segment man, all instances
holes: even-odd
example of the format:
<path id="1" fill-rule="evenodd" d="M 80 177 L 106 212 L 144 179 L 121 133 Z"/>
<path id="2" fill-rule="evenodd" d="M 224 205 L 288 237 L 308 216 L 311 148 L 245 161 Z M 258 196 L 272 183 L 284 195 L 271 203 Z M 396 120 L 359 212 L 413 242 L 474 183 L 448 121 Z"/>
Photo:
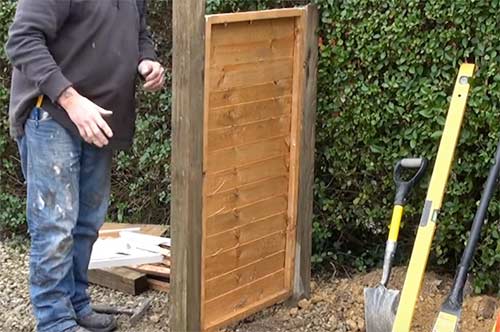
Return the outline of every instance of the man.
<path id="1" fill-rule="evenodd" d="M 19 0 L 14 21 L 10 29 L 6 50 L 14 68 L 13 74 L 9 115 L 11 135 L 18 141 L 24 174 L 27 182 L 27 217 L 31 241 L 30 274 L 30 293 L 39 332 L 78 331 L 111 331 L 117 326 L 113 317 L 92 312 L 87 291 L 88 284 L 87 273 L 92 246 L 96 239 L 107 210 L 110 190 L 110 168 L 113 150 L 128 148 L 132 143 L 135 117 L 134 106 L 135 83 L 138 72 L 144 79 L 143 88 L 150 91 L 160 90 L 164 83 L 164 69 L 156 60 L 153 44 L 146 27 L 146 0 Z"/>

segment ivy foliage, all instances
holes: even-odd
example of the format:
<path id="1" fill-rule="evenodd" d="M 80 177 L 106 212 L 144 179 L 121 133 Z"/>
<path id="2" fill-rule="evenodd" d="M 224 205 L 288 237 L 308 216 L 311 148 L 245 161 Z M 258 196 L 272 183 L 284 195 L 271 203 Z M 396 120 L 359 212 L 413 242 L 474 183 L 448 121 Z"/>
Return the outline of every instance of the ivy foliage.
<path id="1" fill-rule="evenodd" d="M 406 263 L 411 250 L 459 65 L 464 62 L 475 63 L 478 67 L 473 84 L 456 155 L 439 220 L 430 263 L 436 268 L 451 270 L 455 268 L 462 252 L 498 140 L 500 127 L 500 37 L 500 0 L 457 1 L 435 0 L 380 1 L 372 0 L 314 0 L 320 9 L 319 48 L 318 112 L 316 153 L 315 212 L 313 227 L 314 259 L 318 267 L 329 263 L 364 270 L 380 264 L 395 191 L 391 170 L 398 159 L 409 156 L 427 157 L 431 162 L 427 176 L 414 191 L 405 211 L 399 254 L 400 263 Z M 169 176 L 170 144 L 170 89 L 158 94 L 139 94 L 139 111 L 135 144 L 132 151 L 118 153 L 113 176 L 113 195 L 109 219 L 129 222 L 163 223 L 169 220 L 170 182 Z M 24 190 L 20 174 L 15 144 L 8 138 L 7 116 L 0 118 L 0 228 L 18 232 L 24 230 Z M 500 239 L 499 225 L 500 205 L 496 194 L 490 206 L 489 215 L 474 262 L 473 272 L 475 292 L 496 291 L 499 285 Z M 150 1 L 150 22 L 162 62 L 170 69 L 171 39 L 171 1 Z M 304 4 L 309 1 L 279 0 L 207 0 L 207 13 L 229 12 L 283 7 Z M 0 53 L 0 105 L 7 110 L 10 71 L 5 55 Z M 9 0 L 0 0 L 0 40 L 5 43 L 7 29 L 16 5 Z"/>

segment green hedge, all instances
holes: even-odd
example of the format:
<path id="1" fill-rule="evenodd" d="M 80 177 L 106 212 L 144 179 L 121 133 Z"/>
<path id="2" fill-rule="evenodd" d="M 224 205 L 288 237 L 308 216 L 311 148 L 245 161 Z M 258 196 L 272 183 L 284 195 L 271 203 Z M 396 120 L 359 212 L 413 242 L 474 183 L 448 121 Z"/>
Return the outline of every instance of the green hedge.
<path id="1" fill-rule="evenodd" d="M 431 262 L 437 268 L 451 270 L 458 263 L 499 136 L 500 122 L 500 39 L 499 0 L 457 1 L 433 0 L 427 1 L 317 0 L 321 15 L 320 32 L 320 49 L 314 235 L 314 260 L 319 267 L 331 263 L 341 267 L 365 270 L 380 263 L 393 199 L 392 166 L 397 159 L 408 156 L 424 156 L 434 161 L 459 64 L 465 61 L 476 63 L 479 68 L 474 83 L 455 162 L 442 209 Z M 132 151 L 118 154 L 113 180 L 113 200 L 109 219 L 131 222 L 164 223 L 169 217 L 170 95 L 168 89 L 163 94 L 141 96 L 136 143 Z M 6 116 L 0 119 L 0 184 L 0 221 L 4 229 L 20 231 L 24 224 L 22 197 L 24 193 L 20 181 L 15 147 L 7 137 Z M 474 265 L 475 291 L 495 291 L 499 285 L 500 239 L 498 224 L 500 209 L 497 194 L 490 207 L 489 221 L 485 229 Z M 171 1 L 150 1 L 151 23 L 163 62 L 170 68 L 171 26 L 169 16 Z M 401 236 L 400 262 L 406 262 L 412 245 L 431 171 L 410 199 Z M 248 0 L 207 0 L 207 10 L 212 13 L 280 7 L 303 4 L 308 1 Z M 2 54 L 1 70 L 0 102 L 5 110 L 8 97 L 8 67 Z M 0 0 L 1 37 L 3 42 L 13 6 L 10 0 Z"/>

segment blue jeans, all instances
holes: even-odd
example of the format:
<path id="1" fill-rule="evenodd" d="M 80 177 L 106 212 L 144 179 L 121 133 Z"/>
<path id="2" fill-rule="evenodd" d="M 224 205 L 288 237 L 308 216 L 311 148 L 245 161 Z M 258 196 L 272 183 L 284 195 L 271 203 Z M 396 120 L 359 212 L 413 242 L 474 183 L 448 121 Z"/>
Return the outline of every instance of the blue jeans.
<path id="1" fill-rule="evenodd" d="M 87 273 L 92 247 L 98 235 L 98 231 L 104 221 L 108 206 L 110 189 L 110 175 L 112 152 L 89 145 L 80 138 L 73 135 L 50 117 L 38 121 L 37 115 L 34 110 L 25 124 L 25 135 L 18 140 L 24 176 L 27 182 L 27 218 L 31 242 L 30 269 L 30 295 L 39 332 L 58 332 L 77 326 L 76 319 L 91 313 L 90 300 L 87 293 L 88 283 Z"/>

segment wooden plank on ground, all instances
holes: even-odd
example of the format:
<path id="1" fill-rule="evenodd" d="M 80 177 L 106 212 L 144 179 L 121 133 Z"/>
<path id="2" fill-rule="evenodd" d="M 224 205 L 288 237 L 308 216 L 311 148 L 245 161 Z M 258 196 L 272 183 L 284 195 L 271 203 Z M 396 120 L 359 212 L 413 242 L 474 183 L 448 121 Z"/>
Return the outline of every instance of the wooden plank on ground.
<path id="1" fill-rule="evenodd" d="M 311 265 L 312 239 L 313 199 L 314 171 L 315 137 L 317 76 L 318 54 L 318 38 L 317 34 L 318 20 L 318 11 L 315 6 L 309 5 L 307 9 L 306 39 L 305 43 L 306 51 L 304 74 L 303 97 L 302 105 L 303 110 L 302 125 L 302 131 L 300 147 L 300 162 L 298 196 L 297 207 L 297 228 L 296 232 L 297 240 L 295 255 L 295 268 L 293 284 L 293 302 L 298 302 L 301 298 L 310 296 Z"/>
<path id="2" fill-rule="evenodd" d="M 286 115 L 290 115 L 291 111 L 291 96 L 284 96 L 286 97 L 275 98 L 254 102 L 246 103 L 220 108 L 210 110 L 208 116 L 208 130 L 247 124 L 253 122 L 265 120 L 274 117 L 280 117 Z"/>
<path id="3" fill-rule="evenodd" d="M 285 194 L 288 189 L 288 178 L 285 176 L 282 176 L 264 180 L 241 186 L 231 190 L 206 197 L 206 208 L 207 218 L 220 214 L 228 212 L 240 207 L 271 197 Z"/>
<path id="4" fill-rule="evenodd" d="M 148 285 L 150 289 L 156 290 L 162 292 L 169 293 L 170 291 L 170 283 L 167 281 L 160 280 L 152 278 L 147 278 Z"/>
<path id="5" fill-rule="evenodd" d="M 287 155 L 289 149 L 288 138 L 284 136 L 280 137 L 263 140 L 260 140 L 254 143 L 246 144 L 208 153 L 206 169 L 207 172 L 215 172 L 230 169 L 234 167 L 240 167 L 244 165 L 273 157 Z"/>
<path id="6" fill-rule="evenodd" d="M 262 258 L 281 251 L 285 248 L 285 235 L 282 231 L 265 237 L 230 250 L 219 253 L 205 258 L 205 279 L 208 280 L 229 272 L 256 261 Z"/>
<path id="7" fill-rule="evenodd" d="M 144 264 L 144 265 L 135 266 L 130 268 L 141 273 L 143 273 L 149 276 L 157 276 L 159 277 L 170 278 L 171 273 L 171 269 L 165 266 L 159 265 L 148 264 Z"/>
<path id="8" fill-rule="evenodd" d="M 209 326 L 214 324 L 223 317 L 231 315 L 244 310 L 255 305 L 255 303 L 267 298 L 285 290 L 284 279 L 284 269 L 264 277 L 245 286 L 207 302 L 206 307 L 206 321 Z"/>
<path id="9" fill-rule="evenodd" d="M 148 289 L 147 278 L 145 274 L 126 268 L 120 267 L 118 268 L 89 270 L 88 273 L 89 282 L 101 286 L 116 290 L 133 295 L 137 295 Z"/>
<path id="10" fill-rule="evenodd" d="M 209 107 L 214 108 L 234 105 L 261 100 L 291 95 L 292 91 L 292 79 L 285 79 L 247 87 L 240 87 L 230 88 L 219 91 L 211 91 L 209 94 Z"/>
<path id="11" fill-rule="evenodd" d="M 247 243 L 274 233 L 286 229 L 287 219 L 286 213 L 283 213 L 276 215 L 250 223 L 238 228 L 231 229 L 213 236 L 207 237 L 204 256 L 210 256 L 218 252 L 224 251 L 243 244 Z"/>
<path id="12" fill-rule="evenodd" d="M 205 194 L 209 195 L 213 195 L 219 192 L 223 192 L 229 190 L 254 182 L 269 178 L 288 175 L 288 159 L 283 156 L 276 157 L 254 163 L 248 164 L 240 167 L 236 167 L 231 170 L 214 173 L 210 173 L 206 175 L 205 184 Z"/>
<path id="13" fill-rule="evenodd" d="M 202 262 L 202 195 L 203 135 L 204 83 L 205 29 L 205 0 L 173 0 L 173 51 L 172 108 L 172 195 L 171 208 L 172 232 L 172 264 L 171 293 L 172 309 L 170 325 L 172 331 L 202 331 Z"/>
<path id="14" fill-rule="evenodd" d="M 260 121 L 235 127 L 212 130 L 208 131 L 208 136 L 207 149 L 209 152 L 234 146 L 251 143 L 265 139 L 269 139 L 278 136 L 286 135 L 290 129 L 290 116 L 284 116 L 282 117 L 272 118 L 268 120 Z"/>
<path id="15" fill-rule="evenodd" d="M 206 281 L 205 298 L 207 301 L 252 282 L 265 276 L 273 273 L 284 268 L 284 257 L 285 259 L 284 250 L 275 254 L 263 258 L 253 263 L 226 274 L 220 276 Z"/>

